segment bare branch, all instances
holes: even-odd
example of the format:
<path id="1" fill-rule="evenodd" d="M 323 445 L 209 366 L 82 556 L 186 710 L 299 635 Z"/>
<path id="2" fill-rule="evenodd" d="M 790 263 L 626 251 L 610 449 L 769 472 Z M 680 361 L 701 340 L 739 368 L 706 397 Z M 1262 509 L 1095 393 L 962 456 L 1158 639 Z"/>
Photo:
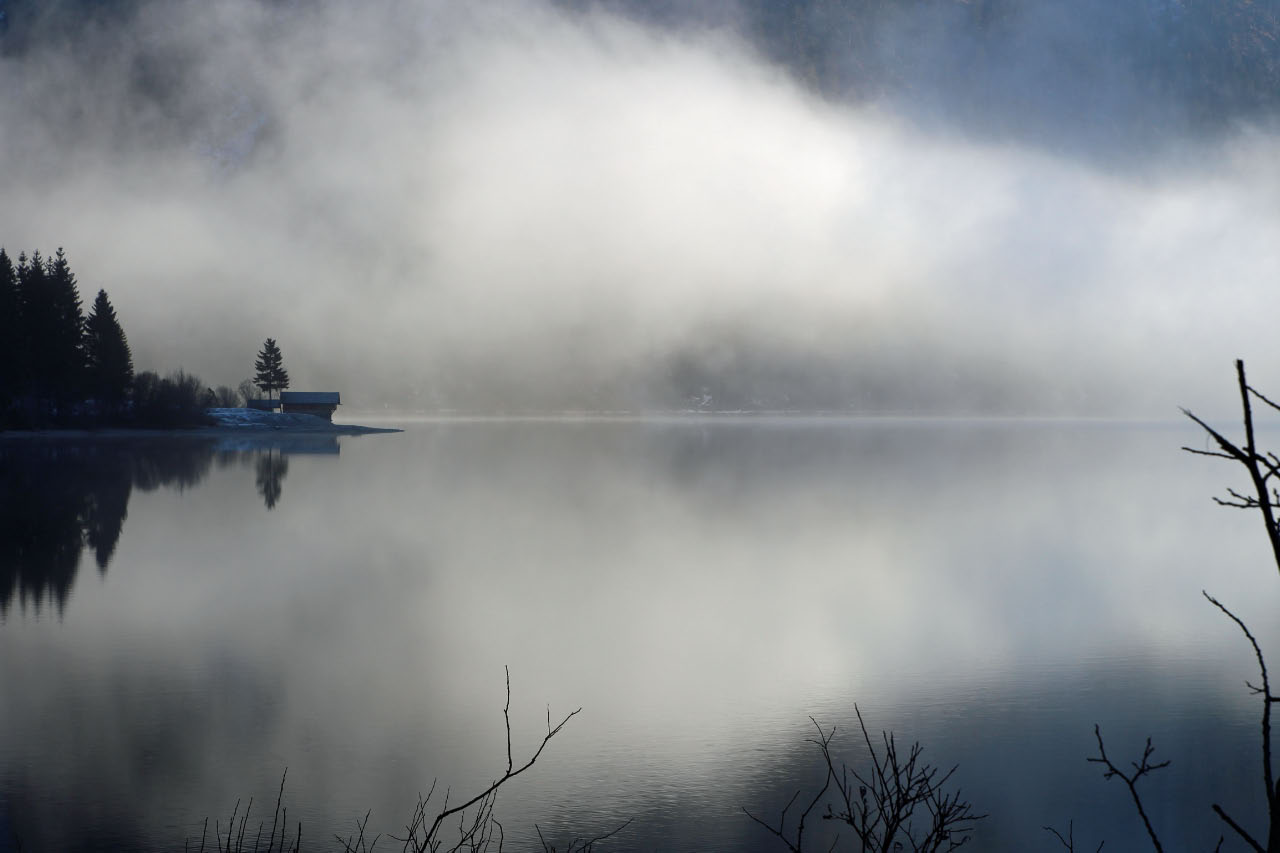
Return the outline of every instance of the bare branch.
<path id="1" fill-rule="evenodd" d="M 822 801 L 833 781 L 834 769 L 829 750 L 829 745 L 835 734 L 835 726 L 827 733 L 812 716 L 811 721 L 817 730 L 818 738 L 809 740 L 819 747 L 826 760 L 827 774 L 823 784 L 801 812 L 796 826 L 794 843 L 786 834 L 787 814 L 801 794 L 798 789 L 781 812 L 776 827 L 743 808 L 745 814 L 780 840 L 793 853 L 802 853 L 806 822 L 815 807 Z"/>
<path id="2" fill-rule="evenodd" d="M 1247 457 L 1242 450 L 1187 409 L 1181 408 L 1182 413 L 1197 424 L 1216 441 L 1223 452 L 1217 453 L 1206 451 L 1198 451 L 1187 448 L 1183 448 L 1190 452 L 1205 455 L 1216 455 L 1235 460 L 1247 464 Z"/>
<path id="3" fill-rule="evenodd" d="M 1196 455 L 1208 456 L 1232 460 L 1237 458 L 1226 453 L 1215 451 L 1209 451 L 1193 448 L 1186 446 L 1182 446 L 1180 450 Z"/>
<path id="4" fill-rule="evenodd" d="M 593 850 L 595 845 L 612 837 L 623 831 L 633 820 L 629 819 L 620 825 L 609 831 L 588 839 L 573 838 L 565 849 L 564 853 L 589 853 Z M 535 824 L 535 830 L 545 853 L 558 853 L 554 845 L 550 844 L 543 835 L 540 827 Z"/>
<path id="5" fill-rule="evenodd" d="M 1229 816 L 1225 812 L 1218 804 L 1212 804 L 1212 810 L 1248 844 L 1258 853 L 1267 853 L 1266 849 L 1261 845 L 1245 830 Z"/>
<path id="6" fill-rule="evenodd" d="M 1263 516 L 1276 568 L 1280 572 L 1280 527 L 1277 523 L 1274 505 L 1266 481 L 1273 475 L 1280 476 L 1280 469 L 1274 454 L 1262 455 L 1257 449 L 1251 402 L 1251 396 L 1256 397 L 1275 409 L 1275 404 L 1248 385 L 1243 361 L 1238 359 L 1235 364 L 1240 397 L 1245 439 L 1243 447 L 1236 445 L 1184 407 L 1181 411 L 1204 430 L 1217 444 L 1224 455 L 1244 465 L 1249 474 L 1255 496 L 1248 498 L 1233 492 L 1234 501 L 1217 500 L 1220 505 L 1249 509 L 1258 509 Z M 1205 451 L 1199 455 L 1219 455 Z"/>
<path id="7" fill-rule="evenodd" d="M 1279 405 L 1268 398 L 1252 386 L 1246 386 L 1249 393 L 1251 393 L 1261 401 L 1272 408 L 1280 412 L 1280 405 Z"/>
<path id="8" fill-rule="evenodd" d="M 1068 833 L 1065 838 L 1055 827 L 1045 825 L 1042 829 L 1054 835 L 1064 848 L 1071 853 L 1075 853 L 1073 833 L 1073 821 L 1069 821 L 1068 828 Z M 1100 853 L 1105 844 L 1105 841 L 1099 843 L 1095 853 Z"/>
<path id="9" fill-rule="evenodd" d="M 1105 765 L 1104 779 L 1117 777 L 1124 781 L 1128 787 L 1136 807 L 1157 853 L 1163 853 L 1163 848 L 1146 812 L 1136 787 L 1139 779 L 1159 769 L 1169 766 L 1169 760 L 1152 765 L 1149 760 L 1154 751 L 1150 738 L 1147 739 L 1141 762 L 1131 762 L 1135 769 L 1132 775 L 1124 773 L 1111 762 L 1105 752 L 1105 748 L 1099 725 L 1095 724 L 1095 734 L 1099 749 L 1099 757 L 1087 758 L 1088 762 Z"/>
<path id="10" fill-rule="evenodd" d="M 277 798 L 276 808 L 271 831 L 267 853 L 271 853 L 274 845 L 276 829 L 280 814 L 285 782 L 287 776 L 288 768 L 286 767 L 283 772 Z M 281 840 L 280 842 L 282 851 L 285 843 L 284 834 L 285 830 L 283 826 L 281 828 Z"/>
<path id="11" fill-rule="evenodd" d="M 507 756 L 508 760 L 507 771 L 507 775 L 512 772 L 513 765 L 511 741 L 511 732 L 509 712 L 510 708 L 510 681 L 509 666 L 504 666 L 506 682 L 506 700 L 503 711 L 506 730 Z"/>
<path id="12" fill-rule="evenodd" d="M 457 817 L 457 839 L 447 851 L 486 851 L 496 842 L 499 852 L 503 846 L 504 829 L 494 816 L 493 811 L 499 789 L 512 779 L 522 774 L 534 765 L 552 739 L 561 732 L 568 721 L 580 713 L 582 709 L 578 707 L 553 725 L 549 707 L 547 711 L 547 732 L 529 758 L 517 768 L 513 758 L 510 717 L 510 678 L 508 669 L 506 673 L 506 698 L 503 711 L 507 742 L 507 768 L 501 776 L 481 791 L 460 804 L 449 806 L 450 791 L 446 789 L 440 810 L 431 818 L 428 804 L 436 789 L 435 781 L 426 797 L 420 796 L 403 837 L 391 836 L 404 844 L 404 849 L 422 853 L 436 853 L 442 849 L 441 830 L 447 820 Z"/>
<path id="13" fill-rule="evenodd" d="M 517 769 L 510 770 L 484 790 L 462 804 L 446 809 L 437 815 L 430 829 L 427 833 L 427 837 L 434 837 L 444 820 L 486 800 L 504 784 L 532 767 L 552 738 L 559 733 L 570 719 L 580 713 L 582 709 L 578 708 L 564 717 L 553 729 L 549 724 L 548 732 L 527 762 Z"/>
<path id="14" fill-rule="evenodd" d="M 354 838 L 349 837 L 345 840 L 340 836 L 335 836 L 338 842 L 343 845 L 343 853 L 370 853 L 380 837 L 380 835 L 375 836 L 371 841 L 365 841 L 365 834 L 371 812 L 366 812 L 364 817 L 356 821 L 358 833 Z"/>
<path id="15" fill-rule="evenodd" d="M 1185 449 L 1198 455 L 1226 457 L 1243 464 L 1249 474 L 1253 489 L 1250 496 L 1228 488 L 1228 499 L 1214 498 L 1219 505 L 1258 510 L 1263 519 L 1276 568 L 1280 572 L 1280 524 L 1275 515 L 1280 506 L 1280 488 L 1275 487 L 1273 478 L 1280 479 L 1280 455 L 1258 449 L 1252 404 L 1255 399 L 1275 411 L 1280 411 L 1280 405 L 1248 384 L 1243 360 L 1235 361 L 1245 439 L 1242 446 L 1237 446 L 1185 409 L 1184 413 L 1201 427 L 1217 444 L 1220 451 Z M 1277 788 L 1272 761 L 1271 725 L 1271 705 L 1280 699 L 1271 693 L 1268 672 L 1263 654 L 1257 640 L 1244 622 L 1216 599 L 1204 592 L 1205 598 L 1235 623 L 1245 635 L 1254 651 L 1261 674 L 1261 686 L 1246 681 L 1247 688 L 1262 699 L 1261 739 L 1263 774 L 1269 822 L 1269 833 L 1265 847 L 1245 830 L 1217 803 L 1212 806 L 1214 813 L 1256 852 L 1280 850 L 1280 792 Z M 1219 839 L 1218 850 L 1224 842 Z M 1143 765 L 1148 761 L 1144 754 Z"/>
<path id="16" fill-rule="evenodd" d="M 830 747 L 836 730 L 824 732 L 818 724 L 819 738 L 811 742 L 819 747 L 827 767 L 827 781 L 823 789 L 834 786 L 833 802 L 829 801 L 823 819 L 838 821 L 851 827 L 864 849 L 882 850 L 901 849 L 904 842 L 917 851 L 957 850 L 970 840 L 973 822 L 987 817 L 973 812 L 971 804 L 962 798 L 959 791 L 947 792 L 944 788 L 955 772 L 955 766 L 945 773 L 923 760 L 923 749 L 917 741 L 903 753 L 893 733 L 883 730 L 878 747 L 872 739 L 859 707 L 854 704 L 863 742 L 868 750 L 871 766 L 863 773 L 842 764 L 838 769 Z M 793 849 L 799 850 L 799 837 Z"/>
<path id="17" fill-rule="evenodd" d="M 1270 718 L 1271 708 L 1274 698 L 1270 692 L 1268 672 L 1263 654 L 1256 639 L 1244 622 L 1214 597 L 1202 590 L 1202 595 L 1237 625 L 1245 635 L 1254 651 L 1262 677 L 1262 685 L 1261 690 L 1246 683 L 1255 693 L 1260 693 L 1264 698 L 1261 730 L 1264 783 L 1269 814 L 1275 814 L 1277 805 L 1277 795 L 1273 773 L 1272 762 L 1271 726 Z"/>
<path id="18" fill-rule="evenodd" d="M 1265 494 L 1261 500 L 1257 497 L 1244 495 L 1232 488 L 1228 488 L 1228 494 L 1239 501 L 1245 502 L 1252 507 L 1257 507 L 1265 503 L 1271 503 L 1269 494 Z"/>

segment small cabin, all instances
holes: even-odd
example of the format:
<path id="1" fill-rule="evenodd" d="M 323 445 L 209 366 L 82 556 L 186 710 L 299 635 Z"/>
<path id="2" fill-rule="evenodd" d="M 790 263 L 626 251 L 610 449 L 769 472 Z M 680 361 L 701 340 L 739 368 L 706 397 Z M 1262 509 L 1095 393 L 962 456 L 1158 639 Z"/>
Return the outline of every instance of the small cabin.
<path id="1" fill-rule="evenodd" d="M 280 393 L 280 402 L 283 414 L 306 414 L 318 416 L 332 422 L 332 416 L 340 402 L 340 392 L 286 392 Z"/>

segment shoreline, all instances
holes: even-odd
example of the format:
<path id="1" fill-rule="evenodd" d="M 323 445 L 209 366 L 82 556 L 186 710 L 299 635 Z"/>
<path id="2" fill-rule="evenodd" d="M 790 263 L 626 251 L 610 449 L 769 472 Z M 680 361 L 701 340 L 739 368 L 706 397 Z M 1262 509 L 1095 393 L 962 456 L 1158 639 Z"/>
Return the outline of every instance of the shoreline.
<path id="1" fill-rule="evenodd" d="M 216 439 L 234 437 L 250 439 L 300 435 L 354 436 L 358 435 L 400 433 L 403 429 L 340 424 L 334 424 L 327 427 L 284 425 L 225 426 L 221 425 L 172 428 L 111 427 L 67 429 L 0 431 L 0 441 L 52 439 L 61 440 L 97 439 L 182 438 L 205 438 Z"/>

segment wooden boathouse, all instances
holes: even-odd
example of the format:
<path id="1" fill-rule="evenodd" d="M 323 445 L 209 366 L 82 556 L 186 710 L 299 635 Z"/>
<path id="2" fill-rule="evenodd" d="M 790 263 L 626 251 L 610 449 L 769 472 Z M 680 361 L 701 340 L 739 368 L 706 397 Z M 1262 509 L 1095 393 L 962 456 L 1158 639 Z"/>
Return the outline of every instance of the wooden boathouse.
<path id="1" fill-rule="evenodd" d="M 290 392 L 286 391 L 280 393 L 280 401 L 282 412 L 286 414 L 308 414 L 321 417 L 331 422 L 333 414 L 340 402 L 340 392 Z"/>

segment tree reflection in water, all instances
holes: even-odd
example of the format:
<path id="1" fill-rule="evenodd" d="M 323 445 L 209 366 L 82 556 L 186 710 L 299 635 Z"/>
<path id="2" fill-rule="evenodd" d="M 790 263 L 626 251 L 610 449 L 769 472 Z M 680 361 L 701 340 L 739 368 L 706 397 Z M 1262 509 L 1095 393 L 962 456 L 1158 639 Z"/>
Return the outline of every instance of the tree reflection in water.
<path id="1" fill-rule="evenodd" d="M 221 441 L 209 438 L 80 441 L 31 439 L 0 441 L 0 622 L 6 618 L 15 598 L 24 611 L 29 607 L 38 615 L 47 605 L 62 617 L 85 550 L 91 551 L 101 575 L 113 558 L 124 526 L 130 494 L 135 487 L 146 493 L 163 487 L 181 490 L 198 485 L 209 473 L 215 461 L 222 467 L 254 465 L 258 492 L 269 510 L 279 502 L 290 453 L 338 454 L 337 437 L 319 436 L 296 439 Z"/>
<path id="2" fill-rule="evenodd" d="M 282 482 L 288 471 L 288 459 L 281 453 L 269 449 L 256 460 L 256 485 L 267 509 L 272 510 L 282 495 Z"/>

